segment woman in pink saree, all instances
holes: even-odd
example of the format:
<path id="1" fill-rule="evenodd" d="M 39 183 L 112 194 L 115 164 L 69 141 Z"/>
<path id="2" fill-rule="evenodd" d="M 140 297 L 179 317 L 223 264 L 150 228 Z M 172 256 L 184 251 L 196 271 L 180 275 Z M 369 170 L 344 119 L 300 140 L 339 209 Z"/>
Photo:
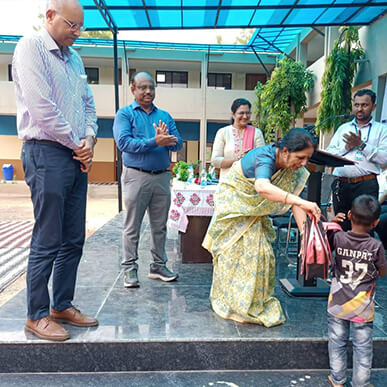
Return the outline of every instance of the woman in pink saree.
<path id="1" fill-rule="evenodd" d="M 220 168 L 220 178 L 223 179 L 227 174 L 234 162 L 241 159 L 241 157 L 251 149 L 265 145 L 264 138 L 261 130 L 253 126 L 249 125 L 251 112 L 251 103 L 247 99 L 239 98 L 234 101 L 231 107 L 232 117 L 232 124 L 219 129 L 216 134 L 213 147 L 211 162 L 216 168 Z"/>

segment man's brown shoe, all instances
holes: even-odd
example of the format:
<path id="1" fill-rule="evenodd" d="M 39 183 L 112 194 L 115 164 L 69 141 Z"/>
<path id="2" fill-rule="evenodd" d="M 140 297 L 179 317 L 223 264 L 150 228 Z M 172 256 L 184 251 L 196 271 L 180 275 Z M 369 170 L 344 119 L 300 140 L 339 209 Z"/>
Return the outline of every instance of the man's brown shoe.
<path id="1" fill-rule="evenodd" d="M 81 327 L 90 327 L 98 325 L 98 320 L 91 316 L 81 313 L 76 307 L 71 307 L 61 312 L 51 309 L 50 314 L 51 318 L 56 321 L 73 325 Z"/>
<path id="2" fill-rule="evenodd" d="M 40 338 L 43 339 L 58 341 L 64 341 L 70 338 L 70 334 L 59 324 L 54 321 L 48 316 L 47 316 L 37 320 L 31 320 L 27 318 L 25 329 Z"/>

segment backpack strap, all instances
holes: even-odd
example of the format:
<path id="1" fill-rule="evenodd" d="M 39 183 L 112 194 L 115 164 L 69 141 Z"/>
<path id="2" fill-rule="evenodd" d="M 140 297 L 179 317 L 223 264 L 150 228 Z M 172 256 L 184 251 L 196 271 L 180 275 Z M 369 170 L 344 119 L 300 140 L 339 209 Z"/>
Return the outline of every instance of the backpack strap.
<path id="1" fill-rule="evenodd" d="M 322 222 L 323 226 L 325 231 L 342 231 L 342 228 L 338 223 L 334 222 Z"/>

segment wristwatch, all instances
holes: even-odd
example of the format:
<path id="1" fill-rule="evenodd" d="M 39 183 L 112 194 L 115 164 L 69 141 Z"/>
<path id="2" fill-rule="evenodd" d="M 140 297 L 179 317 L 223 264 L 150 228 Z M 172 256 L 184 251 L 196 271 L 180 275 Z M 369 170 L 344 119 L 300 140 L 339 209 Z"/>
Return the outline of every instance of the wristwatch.
<path id="1" fill-rule="evenodd" d="M 367 144 L 364 142 L 362 142 L 359 147 L 358 147 L 360 151 L 363 151 Z"/>
<path id="2" fill-rule="evenodd" d="M 88 137 L 91 138 L 93 142 L 93 147 L 97 142 L 97 138 L 94 136 L 90 135 L 86 137 Z"/>

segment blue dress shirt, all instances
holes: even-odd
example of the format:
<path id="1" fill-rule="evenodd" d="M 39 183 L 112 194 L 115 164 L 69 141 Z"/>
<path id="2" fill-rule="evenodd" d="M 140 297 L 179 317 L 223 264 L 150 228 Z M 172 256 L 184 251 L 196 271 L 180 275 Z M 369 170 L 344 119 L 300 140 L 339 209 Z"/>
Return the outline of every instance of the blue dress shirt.
<path id="1" fill-rule="evenodd" d="M 162 110 L 153 105 L 150 112 L 145 112 L 135 100 L 131 105 L 125 106 L 118 111 L 114 120 L 113 131 L 114 136 L 118 149 L 123 152 L 123 162 L 126 167 L 133 167 L 151 171 L 168 169 L 170 162 L 169 151 L 179 151 L 182 147 L 182 140 L 174 121 L 168 112 Z M 153 124 L 158 125 L 160 120 L 166 123 L 169 134 L 175 136 L 178 140 L 175 146 L 157 146 L 155 138 L 155 131 Z"/>

